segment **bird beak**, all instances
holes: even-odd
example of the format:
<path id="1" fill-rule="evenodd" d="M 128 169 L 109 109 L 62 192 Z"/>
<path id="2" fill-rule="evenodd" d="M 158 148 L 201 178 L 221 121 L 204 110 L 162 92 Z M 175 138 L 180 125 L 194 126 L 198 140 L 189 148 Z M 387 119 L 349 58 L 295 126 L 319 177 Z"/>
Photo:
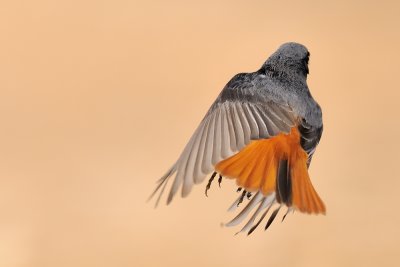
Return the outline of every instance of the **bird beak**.
<path id="1" fill-rule="evenodd" d="M 305 71 L 305 75 L 309 74 L 308 60 L 304 60 L 303 62 L 303 66 Z"/>

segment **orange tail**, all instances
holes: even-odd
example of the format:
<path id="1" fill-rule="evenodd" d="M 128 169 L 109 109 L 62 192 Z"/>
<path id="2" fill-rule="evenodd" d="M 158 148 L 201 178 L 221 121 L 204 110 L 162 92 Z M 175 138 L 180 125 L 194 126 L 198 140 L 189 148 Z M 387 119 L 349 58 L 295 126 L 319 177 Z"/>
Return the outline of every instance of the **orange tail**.
<path id="1" fill-rule="evenodd" d="M 302 212 L 311 213 L 325 213 L 325 206 L 313 187 L 308 174 L 307 163 L 307 155 L 300 145 L 300 134 L 295 126 L 288 135 L 282 134 L 269 139 L 253 141 L 238 153 L 229 158 L 218 163 L 215 167 L 216 171 L 228 178 L 236 179 L 237 185 L 244 188 L 248 191 L 260 191 L 265 195 L 276 192 L 277 202 L 284 203 L 288 206 L 292 206 Z"/>

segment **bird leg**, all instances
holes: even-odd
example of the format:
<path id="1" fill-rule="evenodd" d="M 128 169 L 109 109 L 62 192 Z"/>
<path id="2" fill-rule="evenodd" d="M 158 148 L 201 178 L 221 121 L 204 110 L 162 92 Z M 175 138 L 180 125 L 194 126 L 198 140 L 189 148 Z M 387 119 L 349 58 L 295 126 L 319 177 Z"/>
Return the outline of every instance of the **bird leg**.
<path id="1" fill-rule="evenodd" d="M 251 192 L 247 192 L 247 195 L 246 196 L 249 201 L 252 195 L 252 193 Z"/>
<path id="2" fill-rule="evenodd" d="M 246 195 L 247 191 L 245 190 L 243 190 L 242 194 L 239 199 L 237 206 L 238 206 L 243 202 L 244 198 Z"/>
<path id="3" fill-rule="evenodd" d="M 210 189 L 211 185 L 211 184 L 215 177 L 217 173 L 215 171 L 210 178 L 206 187 L 205 192 L 205 194 L 208 198 L 207 191 Z"/>

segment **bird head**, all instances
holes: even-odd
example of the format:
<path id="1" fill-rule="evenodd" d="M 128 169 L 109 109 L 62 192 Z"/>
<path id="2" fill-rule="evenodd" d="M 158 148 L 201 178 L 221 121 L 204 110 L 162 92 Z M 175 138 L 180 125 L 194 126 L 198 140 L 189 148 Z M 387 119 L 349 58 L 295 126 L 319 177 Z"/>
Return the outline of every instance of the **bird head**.
<path id="1" fill-rule="evenodd" d="M 308 66 L 310 54 L 305 46 L 294 42 L 290 42 L 284 44 L 280 46 L 276 52 L 272 54 L 264 64 L 263 67 L 266 71 L 268 73 L 273 76 L 288 76 L 298 75 L 306 77 L 309 72 Z"/>

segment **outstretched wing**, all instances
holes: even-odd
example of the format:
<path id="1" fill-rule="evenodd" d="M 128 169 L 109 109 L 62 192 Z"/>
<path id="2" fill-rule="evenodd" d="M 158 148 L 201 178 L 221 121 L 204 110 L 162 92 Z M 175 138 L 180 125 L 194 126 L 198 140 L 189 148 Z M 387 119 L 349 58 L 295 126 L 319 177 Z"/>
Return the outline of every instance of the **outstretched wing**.
<path id="1" fill-rule="evenodd" d="M 216 164 L 238 152 L 253 140 L 270 138 L 281 133 L 289 133 L 291 129 L 297 122 L 297 117 L 287 104 L 274 101 L 264 94 L 258 93 L 263 88 L 257 88 L 253 82 L 254 74 L 238 74 L 227 84 L 202 121 L 190 139 L 179 158 L 166 174 L 158 181 L 158 185 L 152 196 L 161 189 L 157 204 L 166 186 L 168 180 L 175 175 L 168 197 L 167 203 L 170 203 L 180 188 L 182 188 L 182 197 L 188 196 L 193 185 L 203 182 L 206 175 L 213 171 Z"/>

